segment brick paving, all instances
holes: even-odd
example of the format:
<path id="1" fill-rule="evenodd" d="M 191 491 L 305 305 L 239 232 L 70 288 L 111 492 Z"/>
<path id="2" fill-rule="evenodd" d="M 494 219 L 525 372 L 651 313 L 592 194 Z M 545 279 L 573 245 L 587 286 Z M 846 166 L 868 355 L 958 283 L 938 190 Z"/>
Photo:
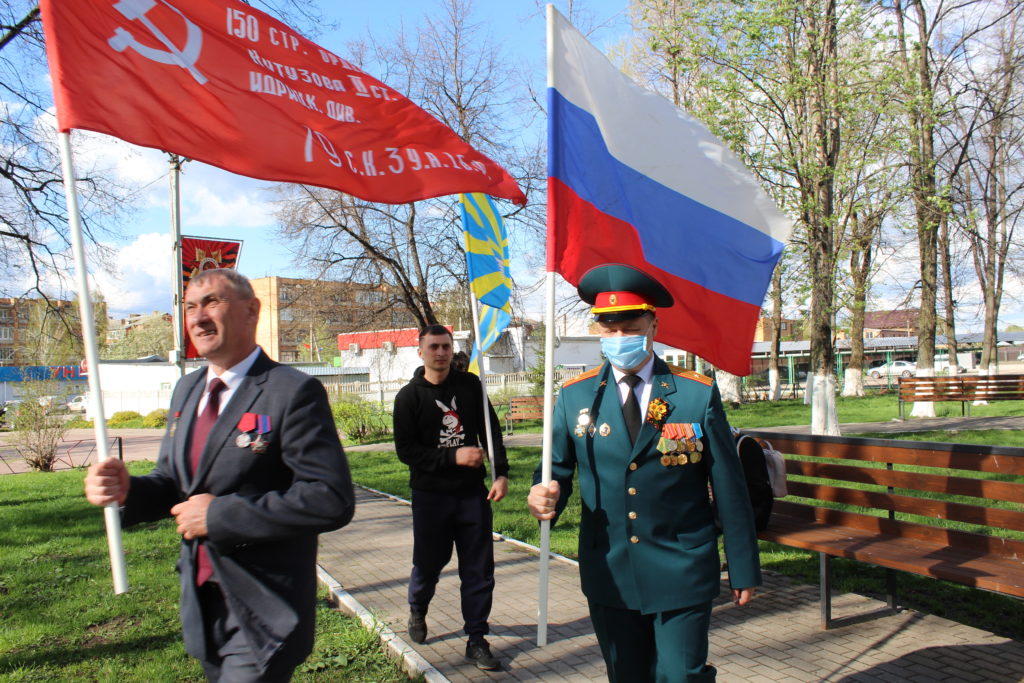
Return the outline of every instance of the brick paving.
<path id="1" fill-rule="evenodd" d="M 548 646 L 536 647 L 537 555 L 506 540 L 495 541 L 496 588 L 489 641 L 504 665 L 500 672 L 482 672 L 462 660 L 465 644 L 458 598 L 457 560 L 453 559 L 443 573 L 428 617 L 429 639 L 421 646 L 408 641 L 406 589 L 411 560 L 411 512 L 407 504 L 360 489 L 355 519 L 347 528 L 321 536 L 319 565 L 356 600 L 450 681 L 603 681 L 604 666 L 579 585 L 578 571 L 573 563 L 551 561 Z M 818 586 L 798 584 L 770 572 L 752 604 L 740 609 L 726 600 L 726 585 L 713 610 L 709 657 L 723 683 L 824 681 L 848 683 L 883 681 L 977 681 L 1016 683 L 1024 680 L 1024 644 L 931 615 L 910 611 L 869 618 L 825 631 L 820 630 Z M 834 595 L 834 616 L 864 615 L 884 608 L 883 602 L 855 594 Z"/>

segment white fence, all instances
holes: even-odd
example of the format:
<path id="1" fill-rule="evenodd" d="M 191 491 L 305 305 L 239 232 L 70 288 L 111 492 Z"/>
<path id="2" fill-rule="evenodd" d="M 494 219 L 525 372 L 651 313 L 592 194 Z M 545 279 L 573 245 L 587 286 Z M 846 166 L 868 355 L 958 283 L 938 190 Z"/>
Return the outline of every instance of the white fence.
<path id="1" fill-rule="evenodd" d="M 103 391 L 104 411 L 108 418 L 118 411 L 136 411 L 144 416 L 155 409 L 162 408 L 166 409 L 170 404 L 172 391 L 169 389 L 145 391 Z M 333 401 L 342 395 L 355 395 L 365 400 L 378 401 L 390 406 L 398 392 L 407 382 L 406 380 L 393 380 L 382 382 L 326 383 L 325 388 Z M 502 393 L 517 395 L 528 395 L 534 392 L 533 376 L 529 373 L 521 372 L 515 373 L 486 375 L 487 391 L 493 396 Z M 557 385 L 579 374 L 580 370 L 556 370 L 555 377 Z"/>
<path id="2" fill-rule="evenodd" d="M 387 404 L 393 403 L 395 395 L 408 382 L 405 380 L 393 380 L 382 382 L 352 382 L 325 386 L 332 400 L 342 394 L 355 395 L 365 400 L 377 401 Z M 500 392 L 511 392 L 515 395 L 528 395 L 534 392 L 534 379 L 531 373 L 524 372 L 501 374 L 490 374 L 485 377 L 489 394 L 494 395 Z M 555 383 L 559 384 L 579 374 L 579 369 L 555 371 Z"/>

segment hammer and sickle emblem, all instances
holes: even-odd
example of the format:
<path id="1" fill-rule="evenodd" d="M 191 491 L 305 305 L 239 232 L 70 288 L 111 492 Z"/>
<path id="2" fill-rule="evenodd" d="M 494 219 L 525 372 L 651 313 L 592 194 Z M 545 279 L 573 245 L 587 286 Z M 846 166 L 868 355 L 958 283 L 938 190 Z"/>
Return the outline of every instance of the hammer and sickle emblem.
<path id="1" fill-rule="evenodd" d="M 129 32 L 123 28 L 116 28 L 113 36 L 108 39 L 109 46 L 119 53 L 131 48 L 143 57 L 160 63 L 176 65 L 189 71 L 195 80 L 202 86 L 208 79 L 195 67 L 202 48 L 202 33 L 200 28 L 192 22 L 178 9 L 166 2 L 161 2 L 183 18 L 187 28 L 187 38 L 184 48 L 179 48 L 145 15 L 157 5 L 157 0 L 120 0 L 113 7 L 129 20 L 138 20 L 148 29 L 153 36 L 168 49 L 163 50 L 142 44 Z"/>

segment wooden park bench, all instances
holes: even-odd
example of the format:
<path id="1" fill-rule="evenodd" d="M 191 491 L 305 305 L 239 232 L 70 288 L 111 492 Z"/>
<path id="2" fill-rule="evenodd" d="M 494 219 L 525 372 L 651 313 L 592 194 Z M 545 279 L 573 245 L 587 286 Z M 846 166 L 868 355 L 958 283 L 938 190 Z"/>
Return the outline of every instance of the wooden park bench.
<path id="1" fill-rule="evenodd" d="M 819 553 L 822 628 L 833 626 L 831 603 L 831 557 L 844 557 L 887 569 L 888 612 L 897 610 L 896 570 L 936 578 L 1020 598 L 1024 597 L 1024 477 L 1024 448 L 786 434 L 743 430 L 747 434 L 766 441 L 785 455 L 788 495 L 775 501 L 768 528 L 758 534 L 761 539 Z"/>
<path id="2" fill-rule="evenodd" d="M 540 419 L 544 419 L 543 406 L 544 400 L 543 396 L 516 396 L 510 398 L 508 410 L 505 415 L 506 429 L 506 435 L 511 435 L 513 432 L 513 422 L 525 420 Z"/>
<path id="3" fill-rule="evenodd" d="M 1024 400 L 1024 375 L 1014 374 L 1012 375 L 979 375 L 923 377 L 900 377 L 898 381 L 899 407 L 900 419 L 904 419 L 904 403 L 923 402 L 941 402 L 960 401 L 962 414 L 970 415 L 970 403 L 976 401 L 1011 400 Z"/>

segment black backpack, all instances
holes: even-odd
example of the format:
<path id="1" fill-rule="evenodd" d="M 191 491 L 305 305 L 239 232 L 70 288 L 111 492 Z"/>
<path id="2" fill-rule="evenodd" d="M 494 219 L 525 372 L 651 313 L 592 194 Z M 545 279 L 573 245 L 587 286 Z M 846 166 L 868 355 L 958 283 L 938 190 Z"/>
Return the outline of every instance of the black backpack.
<path id="1" fill-rule="evenodd" d="M 754 515 L 755 526 L 758 531 L 764 530 L 768 525 L 772 510 L 774 498 L 764 451 L 759 442 L 752 437 L 738 433 L 736 437 L 736 443 L 739 456 L 743 469 Z"/>

